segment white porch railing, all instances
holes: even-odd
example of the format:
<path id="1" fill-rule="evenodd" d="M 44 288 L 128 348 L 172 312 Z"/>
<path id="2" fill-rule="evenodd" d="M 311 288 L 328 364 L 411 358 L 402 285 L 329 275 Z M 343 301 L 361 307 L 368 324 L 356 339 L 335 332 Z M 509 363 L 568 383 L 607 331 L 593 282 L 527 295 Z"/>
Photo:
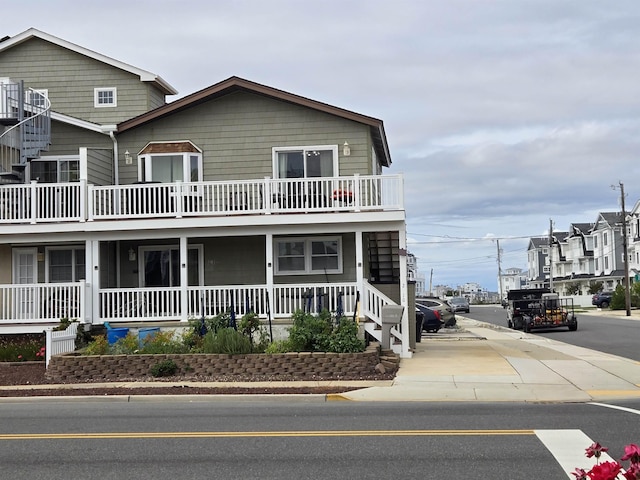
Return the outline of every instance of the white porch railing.
<path id="1" fill-rule="evenodd" d="M 76 319 L 80 320 L 84 319 L 85 298 L 85 282 L 76 282 L 72 283 L 16 284 L 0 285 L 0 323 L 48 323 L 59 322 L 61 318 Z"/>
<path id="2" fill-rule="evenodd" d="M 50 360 L 53 355 L 68 353 L 75 351 L 75 341 L 79 322 L 72 322 L 65 330 L 57 331 L 47 330 L 45 331 L 46 341 L 45 355 L 46 363 L 47 368 Z"/>
<path id="3" fill-rule="evenodd" d="M 365 330 L 378 341 L 382 341 L 382 307 L 385 305 L 396 305 L 396 302 L 391 299 L 365 281 L 364 287 L 363 310 L 364 315 L 373 321 L 365 324 Z M 399 324 L 391 328 L 391 348 L 397 353 L 403 354 L 402 349 L 403 342 L 408 342 L 408 334 L 403 335 L 402 326 L 403 325 Z"/>
<path id="4" fill-rule="evenodd" d="M 27 185 L 0 185 L 0 223 L 37 223 L 70 221 L 81 222 L 85 220 L 85 186 L 84 181 L 71 183 L 38 183 L 34 181 Z"/>
<path id="5" fill-rule="evenodd" d="M 332 284 L 275 285 L 270 296 L 267 287 L 263 285 L 209 286 L 187 287 L 187 310 L 183 316 L 181 309 L 181 287 L 164 287 L 117 289 L 101 289 L 99 293 L 99 314 L 101 322 L 179 320 L 186 320 L 190 318 L 211 317 L 223 313 L 233 311 L 239 317 L 248 312 L 255 312 L 262 318 L 278 318 L 289 317 L 297 310 L 316 312 L 326 309 L 334 313 L 340 308 L 345 315 L 352 315 L 356 307 L 356 283 Z"/>

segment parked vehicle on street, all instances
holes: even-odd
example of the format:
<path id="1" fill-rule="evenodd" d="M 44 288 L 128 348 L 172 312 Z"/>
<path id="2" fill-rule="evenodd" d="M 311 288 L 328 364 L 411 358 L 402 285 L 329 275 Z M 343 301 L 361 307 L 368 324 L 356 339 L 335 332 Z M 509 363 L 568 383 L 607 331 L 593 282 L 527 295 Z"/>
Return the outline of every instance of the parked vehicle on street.
<path id="1" fill-rule="evenodd" d="M 526 317 L 531 317 L 538 308 L 543 294 L 551 293 L 549 289 L 544 288 L 542 289 L 518 289 L 510 290 L 507 294 L 507 323 L 508 327 L 521 331 L 524 327 Z"/>
<path id="2" fill-rule="evenodd" d="M 513 290 L 509 292 L 508 327 L 516 329 L 521 329 L 527 332 L 540 328 L 551 328 L 566 327 L 571 331 L 576 331 L 578 326 L 577 318 L 574 311 L 573 298 L 560 298 L 558 294 L 550 292 L 546 289 L 530 290 Z"/>
<path id="3" fill-rule="evenodd" d="M 452 327 L 456 325 L 456 321 L 455 314 L 451 306 L 446 302 L 436 297 L 426 297 L 424 298 L 416 298 L 416 302 L 417 306 L 420 305 L 430 308 L 439 312 L 441 319 L 444 324 L 444 327 Z"/>
<path id="4" fill-rule="evenodd" d="M 600 308 L 608 308 L 611 302 L 613 292 L 600 292 L 592 295 L 592 304 Z"/>
<path id="5" fill-rule="evenodd" d="M 455 313 L 462 312 L 469 313 L 470 311 L 469 301 L 464 297 L 452 297 L 448 302 L 452 308 Z"/>
<path id="6" fill-rule="evenodd" d="M 440 314 L 437 310 L 433 310 L 423 305 L 416 304 L 416 310 L 417 310 L 416 314 L 420 313 L 422 316 L 422 331 L 426 331 L 432 333 L 437 333 L 443 325 Z"/>

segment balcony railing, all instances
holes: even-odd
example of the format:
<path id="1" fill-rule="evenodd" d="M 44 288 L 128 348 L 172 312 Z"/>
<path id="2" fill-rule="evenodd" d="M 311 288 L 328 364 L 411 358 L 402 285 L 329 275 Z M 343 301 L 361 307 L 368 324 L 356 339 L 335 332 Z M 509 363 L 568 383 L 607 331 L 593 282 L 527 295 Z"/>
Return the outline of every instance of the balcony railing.
<path id="1" fill-rule="evenodd" d="M 0 185 L 0 223 L 21 223 L 76 222 L 133 218 L 138 219 L 195 217 L 199 216 L 266 215 L 278 213 L 325 212 L 388 210 L 400 210 L 404 208 L 402 179 L 401 175 L 377 176 L 364 176 L 356 175 L 352 177 L 331 177 L 296 179 L 273 179 L 267 178 L 258 180 L 175 183 L 143 183 L 127 185 L 96 186 L 85 182 L 46 184 L 34 182 L 28 185 Z"/>

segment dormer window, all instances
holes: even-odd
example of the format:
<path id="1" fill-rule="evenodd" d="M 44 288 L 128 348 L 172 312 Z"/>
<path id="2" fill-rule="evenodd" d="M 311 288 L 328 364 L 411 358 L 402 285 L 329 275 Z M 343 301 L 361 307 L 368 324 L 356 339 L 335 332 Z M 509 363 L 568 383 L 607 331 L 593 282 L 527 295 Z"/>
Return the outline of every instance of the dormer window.
<path id="1" fill-rule="evenodd" d="M 114 86 L 113 88 L 94 88 L 94 107 L 98 108 L 105 107 L 117 107 L 117 90 Z"/>

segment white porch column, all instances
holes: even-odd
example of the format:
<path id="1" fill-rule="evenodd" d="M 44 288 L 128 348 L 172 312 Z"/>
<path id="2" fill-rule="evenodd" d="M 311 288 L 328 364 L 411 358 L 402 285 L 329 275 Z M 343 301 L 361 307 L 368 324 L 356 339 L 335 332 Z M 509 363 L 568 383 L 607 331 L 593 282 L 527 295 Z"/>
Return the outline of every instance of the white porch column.
<path id="1" fill-rule="evenodd" d="M 100 319 L 100 299 L 99 295 L 100 285 L 100 242 L 97 240 L 86 240 L 85 247 L 85 253 L 86 257 L 85 262 L 87 289 L 85 297 L 85 322 L 91 324 Z"/>
<path id="2" fill-rule="evenodd" d="M 360 292 L 360 304 L 362 305 L 365 296 L 364 293 L 364 273 L 363 260 L 364 256 L 363 243 L 363 230 L 355 230 L 355 242 L 356 264 L 356 279 L 357 291 Z M 359 322 L 361 321 L 360 316 L 360 312 L 363 310 L 361 306 L 357 312 Z"/>
<path id="3" fill-rule="evenodd" d="M 408 305 L 409 305 L 408 298 L 407 262 L 406 228 L 404 223 L 399 230 L 399 268 L 400 304 L 405 307 L 402 318 L 402 345 L 401 358 L 412 358 L 412 353 L 410 350 L 410 331 Z"/>
<path id="4" fill-rule="evenodd" d="M 180 247 L 180 305 L 181 321 L 186 322 L 188 321 L 188 304 L 189 306 L 188 297 L 188 244 L 186 236 L 180 236 L 179 240 L 180 242 L 179 249 Z"/>
<path id="5" fill-rule="evenodd" d="M 269 309 L 273 319 L 273 311 L 272 307 L 274 304 L 274 293 L 273 286 L 274 288 L 273 274 L 274 270 L 273 261 L 273 234 L 269 233 L 265 234 L 265 238 L 266 278 L 266 288 L 268 296 L 269 305 Z"/>

